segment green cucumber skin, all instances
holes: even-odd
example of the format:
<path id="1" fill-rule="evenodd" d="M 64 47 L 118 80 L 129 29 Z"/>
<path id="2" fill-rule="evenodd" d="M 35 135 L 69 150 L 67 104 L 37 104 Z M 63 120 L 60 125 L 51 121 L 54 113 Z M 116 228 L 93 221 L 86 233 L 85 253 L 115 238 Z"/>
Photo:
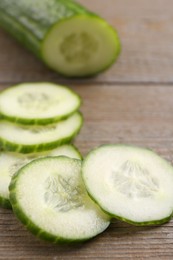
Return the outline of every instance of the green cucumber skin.
<path id="1" fill-rule="evenodd" d="M 71 116 L 78 111 L 79 106 L 80 108 L 80 103 L 77 108 L 71 113 L 70 113 L 65 116 L 51 118 L 43 119 L 29 119 L 13 117 L 1 114 L 1 116 L 0 120 L 7 120 L 14 123 L 19 124 L 31 126 L 29 125 L 41 125 L 45 126 L 47 125 L 56 123 L 62 120 L 64 120 Z"/>
<path id="2" fill-rule="evenodd" d="M 92 12 L 72 0 L 27 0 L 0 0 L 0 26 L 4 29 L 23 45 L 32 52 L 40 59 L 51 69 L 57 71 L 53 68 L 49 66 L 43 56 L 42 51 L 42 43 L 49 33 L 50 29 L 56 24 L 64 21 L 70 18 L 78 16 L 96 17 L 101 20 L 103 20 L 99 16 Z M 121 51 L 121 44 L 117 33 L 112 27 L 108 25 L 108 29 L 110 29 L 114 31 L 117 44 L 116 52 L 109 64 L 102 68 L 90 74 L 73 76 L 67 74 L 60 71 L 57 72 L 63 76 L 71 78 L 85 77 L 89 77 L 94 76 L 109 68 L 116 60 L 118 56 Z"/>
<path id="3" fill-rule="evenodd" d="M 92 14 L 84 8 L 78 4 L 70 0 L 28 0 L 30 1 L 22 0 L 0 0 L 0 25 L 15 38 L 26 47 L 30 50 L 37 56 L 41 58 L 42 57 L 40 48 L 41 44 L 50 28 L 56 23 L 61 20 L 79 14 Z"/>
<path id="4" fill-rule="evenodd" d="M 20 124 L 29 125 L 46 125 L 54 123 L 58 123 L 56 122 L 66 119 L 71 116 L 76 112 L 77 112 L 80 107 L 82 103 L 82 101 L 81 97 L 77 94 L 71 89 L 68 88 L 68 89 L 71 93 L 77 97 L 78 101 L 78 103 L 76 107 L 72 112 L 67 114 L 64 116 L 60 116 L 51 118 L 37 119 L 32 119 L 21 118 L 5 115 L 0 111 L 0 120 L 8 120 L 8 121 Z M 7 89 L 0 91 L 0 94 L 6 91 L 8 91 L 8 89 Z M 16 87 L 20 86 L 18 85 L 16 85 L 11 87 L 14 89 Z M 46 82 L 42 82 L 43 84 Z M 66 86 L 65 89 L 67 88 Z M 61 87 L 63 87 L 62 85 Z M 40 83 L 41 85 L 41 82 Z"/>
<path id="5" fill-rule="evenodd" d="M 79 133 L 82 127 L 83 123 L 83 117 L 81 113 L 79 113 L 81 117 L 81 123 L 78 128 L 74 133 L 73 135 L 66 138 L 61 139 L 53 142 L 47 143 L 43 143 L 36 145 L 21 145 L 7 141 L 7 140 L 0 138 L 0 149 L 4 151 L 4 150 L 6 151 L 17 152 L 26 154 L 29 153 L 40 152 L 53 149 L 64 144 L 67 144 L 71 142 Z"/>
<path id="6" fill-rule="evenodd" d="M 112 220 L 114 218 L 132 225 L 137 226 L 149 226 L 160 225 L 168 222 L 172 219 L 173 215 L 173 212 L 167 217 L 163 219 L 150 221 L 142 222 L 138 222 L 132 221 L 128 219 L 124 218 L 121 216 L 116 215 L 112 214 L 104 209 L 100 203 L 94 198 L 90 191 L 88 187 L 86 185 L 86 188 L 87 192 L 90 197 L 102 210 L 104 212 L 110 216 Z M 131 147 L 131 145 L 127 144 L 106 144 L 102 145 L 98 146 L 100 147 L 96 147 L 91 151 L 87 154 L 82 164 L 83 164 L 82 168 L 84 166 L 85 162 L 92 152 L 93 153 L 98 150 L 96 149 L 107 147 L 116 147 L 114 146 L 123 147 Z M 149 149 L 150 148 L 145 148 L 146 151 L 147 150 L 152 153 L 153 153 L 153 150 Z M 83 176 L 83 170 L 82 173 L 82 177 L 85 184 L 85 180 Z M 140 148 L 140 147 L 137 147 L 136 145 L 136 148 Z M 142 150 L 144 148 L 141 147 Z M 133 147 L 135 147 L 134 144 Z"/>
<path id="7" fill-rule="evenodd" d="M 11 209 L 12 208 L 11 204 L 9 200 L 0 196 L 0 205 L 2 208 Z"/>
<path id="8" fill-rule="evenodd" d="M 46 232 L 38 226 L 33 223 L 26 215 L 20 206 L 17 201 L 16 194 L 15 189 L 16 191 L 16 182 L 20 173 L 21 175 L 23 171 L 22 170 L 27 166 L 23 166 L 19 171 L 15 173 L 15 174 L 12 178 L 9 188 L 10 194 L 10 200 L 12 207 L 13 211 L 16 216 L 32 234 L 39 238 L 55 244 L 66 244 L 81 243 L 93 238 L 95 237 L 90 237 L 83 239 L 74 239 L 76 240 L 70 239 L 66 239 L 63 237 L 58 237 L 47 232 Z M 36 161 L 44 159 L 42 158 L 38 159 Z M 28 165 L 33 162 L 30 162 Z M 96 235 L 97 236 L 100 234 Z"/>

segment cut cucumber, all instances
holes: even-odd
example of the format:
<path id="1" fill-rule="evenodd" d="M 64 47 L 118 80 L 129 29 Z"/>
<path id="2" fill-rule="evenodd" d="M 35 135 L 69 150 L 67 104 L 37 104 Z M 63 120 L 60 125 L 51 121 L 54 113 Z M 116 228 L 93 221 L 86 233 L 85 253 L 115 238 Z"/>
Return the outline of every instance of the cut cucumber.
<path id="1" fill-rule="evenodd" d="M 83 241 L 91 238 L 104 231 L 108 226 L 110 222 L 110 218 L 91 200 L 87 193 L 81 177 L 81 162 L 82 161 L 65 157 L 48 157 L 46 158 L 38 159 L 21 168 L 17 174 L 13 176 L 10 186 L 10 199 L 15 214 L 32 233 L 41 238 L 55 243 L 62 242 Z"/>
<path id="2" fill-rule="evenodd" d="M 147 149 L 120 145 L 104 145 L 90 152 L 84 161 L 83 166 L 83 178 L 88 191 L 93 198 L 101 207 L 104 211 L 121 220 L 138 225 L 145 225 L 160 224 L 166 222 L 172 217 L 173 211 L 173 168 L 169 163 L 153 152 Z"/>
<path id="3" fill-rule="evenodd" d="M 0 0 L 0 25 L 14 37 L 48 65 L 52 69 L 64 75 L 72 77 L 76 77 L 88 76 L 99 73 L 109 67 L 116 59 L 120 51 L 120 42 L 115 30 L 102 19 L 71 0 L 17 0 Z"/>
<path id="4" fill-rule="evenodd" d="M 28 126 L 17 124 L 12 123 L 5 120 L 0 121 L 0 147 L 7 151 L 12 151 L 24 153 L 36 152 L 48 150 L 52 149 L 64 143 L 67 143 L 73 139 L 79 131 L 82 125 L 83 119 L 80 113 L 76 112 L 76 113 L 64 120 L 56 123 L 43 126 L 34 125 L 32 126 Z"/>
<path id="5" fill-rule="evenodd" d="M 78 150 L 72 145 L 64 145 L 49 151 L 38 153 L 24 155 L 24 154 L 8 152 L 1 152 L 0 155 L 0 205 L 3 207 L 7 208 L 11 208 L 11 205 L 9 199 L 9 189 L 8 189 L 11 179 L 11 178 L 20 168 L 28 163 L 33 160 L 37 158 L 49 156 L 63 156 L 61 155 L 67 156 L 72 158 L 81 159 L 82 157 Z"/>
<path id="6" fill-rule="evenodd" d="M 65 87 L 50 83 L 24 83 L 8 89 L 4 90 L 0 95 L 0 112 L 3 117 L 8 120 L 24 124 L 48 124 L 56 122 L 65 118 L 72 114 L 79 108 L 81 101 L 78 95 L 71 90 Z"/>

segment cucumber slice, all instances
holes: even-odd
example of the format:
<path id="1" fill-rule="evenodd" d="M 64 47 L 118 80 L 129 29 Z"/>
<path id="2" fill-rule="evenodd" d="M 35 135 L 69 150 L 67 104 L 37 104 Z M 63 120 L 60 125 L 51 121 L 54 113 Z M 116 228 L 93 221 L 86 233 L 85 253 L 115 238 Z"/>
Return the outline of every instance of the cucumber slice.
<path id="1" fill-rule="evenodd" d="M 24 83 L 5 90 L 0 94 L 0 111 L 2 116 L 6 119 L 16 122 L 24 124 L 48 124 L 56 122 L 65 118 L 74 113 L 79 108 L 81 101 L 78 95 L 71 90 L 63 86 L 58 85 L 50 83 Z"/>
<path id="2" fill-rule="evenodd" d="M 108 68 L 117 58 L 120 52 L 120 42 L 116 32 L 107 22 L 85 8 L 71 0 L 17 0 L 0 0 L 0 26 L 2 27 L 21 43 L 35 54 L 41 60 L 54 70 L 66 76 L 75 77 L 90 76 L 98 73 Z"/>
<path id="3" fill-rule="evenodd" d="M 27 126 L 18 124 L 14 124 L 5 120 L 0 121 L 0 147 L 5 150 L 18 152 L 25 153 L 36 152 L 48 150 L 52 149 L 64 143 L 67 143 L 73 139 L 79 131 L 82 125 L 83 119 L 80 113 L 76 112 L 76 113 L 64 120 L 56 123 L 43 126 L 35 125 L 31 126 Z"/>
<path id="4" fill-rule="evenodd" d="M 38 159 L 24 166 L 17 174 L 13 176 L 10 186 L 10 199 L 15 214 L 32 233 L 41 238 L 55 243 L 62 242 L 83 241 L 91 238 L 104 231 L 110 223 L 110 217 L 104 213 L 102 211 L 90 198 L 87 193 L 81 177 L 81 161 L 65 157 L 48 157 L 46 158 Z"/>
<path id="5" fill-rule="evenodd" d="M 62 155 L 67 156 L 72 158 L 81 159 L 81 155 L 77 149 L 72 145 L 64 145 L 49 151 L 39 153 L 25 154 L 16 153 L 8 152 L 1 152 L 0 155 L 0 205 L 3 207 L 7 208 L 11 208 L 11 205 L 9 199 L 9 189 L 8 189 L 11 179 L 11 178 L 15 173 L 17 171 L 23 166 L 30 162 L 31 161 L 37 158 L 49 156 L 60 156 Z"/>
<path id="6" fill-rule="evenodd" d="M 136 225 L 145 225 L 160 224 L 169 220 L 173 213 L 173 168 L 169 163 L 153 152 L 147 149 L 130 146 L 116 145 L 104 145 L 90 152 L 84 161 L 83 166 L 83 178 L 89 193 L 105 212 L 119 219 Z"/>

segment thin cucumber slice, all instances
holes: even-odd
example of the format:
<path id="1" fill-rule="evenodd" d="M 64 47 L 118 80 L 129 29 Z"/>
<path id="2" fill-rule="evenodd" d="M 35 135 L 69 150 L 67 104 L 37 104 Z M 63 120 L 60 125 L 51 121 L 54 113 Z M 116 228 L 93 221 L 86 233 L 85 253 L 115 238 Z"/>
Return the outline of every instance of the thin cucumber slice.
<path id="1" fill-rule="evenodd" d="M 110 217 L 104 213 L 102 211 L 90 198 L 87 193 L 81 176 L 81 161 L 65 157 L 48 157 L 46 158 L 38 159 L 21 168 L 17 174 L 13 176 L 10 186 L 10 199 L 15 214 L 32 233 L 41 238 L 55 243 L 62 242 L 66 242 L 81 241 L 89 239 L 104 231 L 110 223 Z"/>
<path id="2" fill-rule="evenodd" d="M 136 225 L 145 225 L 160 224 L 169 220 L 173 213 L 173 167 L 165 160 L 153 152 L 147 149 L 130 146 L 120 145 L 104 145 L 90 152 L 84 161 L 83 166 L 83 178 L 86 186 L 89 193 L 105 212 L 119 219 Z"/>
<path id="3" fill-rule="evenodd" d="M 4 90 L 0 95 L 0 112 L 2 117 L 11 121 L 23 124 L 48 124 L 53 123 L 68 117 L 76 111 L 77 111 L 80 106 L 81 101 L 80 97 L 71 90 L 66 87 L 50 83 L 42 82 L 44 83 L 28 83 L 20 84 L 11 88 Z"/>
<path id="4" fill-rule="evenodd" d="M 83 122 L 82 116 L 78 111 L 76 113 L 64 120 L 56 123 L 43 126 L 36 125 L 28 126 L 17 124 L 12 123 L 5 120 L 0 121 L 0 147 L 7 151 L 11 151 L 25 153 L 36 152 L 48 150 L 52 149 L 58 146 L 71 141 L 76 135 L 79 131 L 81 127 Z"/>
<path id="5" fill-rule="evenodd" d="M 106 69 L 114 63 L 120 52 L 120 44 L 118 36 L 114 29 L 107 24 L 104 20 L 94 15 L 83 14 L 71 17 L 55 24 L 47 34 L 43 42 L 42 49 L 42 56 L 47 65 L 53 69 L 58 71 L 62 74 L 69 77 L 77 77 L 90 76 L 98 73 Z M 57 39 L 57 34 L 59 36 Z"/>
<path id="6" fill-rule="evenodd" d="M 61 155 L 67 156 L 72 158 L 81 159 L 82 157 L 78 150 L 72 145 L 63 145 L 53 150 L 52 150 L 39 153 L 25 154 L 16 153 L 8 152 L 1 152 L 0 155 L 0 205 L 3 207 L 7 208 L 11 208 L 11 205 L 9 199 L 9 189 L 8 189 L 12 176 L 22 167 L 33 160 L 41 157 L 52 156 L 63 156 Z"/>

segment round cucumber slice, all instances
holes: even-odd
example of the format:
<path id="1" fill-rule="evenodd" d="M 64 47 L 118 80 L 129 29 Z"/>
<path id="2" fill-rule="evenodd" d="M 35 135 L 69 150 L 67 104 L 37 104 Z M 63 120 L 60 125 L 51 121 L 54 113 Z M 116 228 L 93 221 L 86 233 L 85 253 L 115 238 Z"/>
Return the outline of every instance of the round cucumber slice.
<path id="1" fill-rule="evenodd" d="M 84 161 L 83 166 L 83 178 L 86 186 L 89 193 L 105 212 L 121 220 L 138 225 L 145 225 L 160 224 L 169 220 L 173 213 L 173 168 L 169 163 L 153 152 L 147 149 L 130 146 L 116 145 L 104 145 L 90 152 Z"/>
<path id="2" fill-rule="evenodd" d="M 41 157 L 52 156 L 63 156 L 61 155 L 67 156 L 72 158 L 81 159 L 82 157 L 78 150 L 72 145 L 64 145 L 52 150 L 38 153 L 26 154 L 15 153 L 9 152 L 1 152 L 0 155 L 0 205 L 3 207 L 7 208 L 11 208 L 11 205 L 9 199 L 9 190 L 8 188 L 12 177 L 20 168 L 28 163 L 33 160 Z"/>
<path id="3" fill-rule="evenodd" d="M 51 83 L 47 83 L 28 83 L 20 84 L 16 86 L 9 88 L 1 92 L 0 97 L 0 112 L 3 117 L 8 120 L 24 124 L 48 124 L 56 122 L 65 118 L 77 111 L 80 105 L 81 101 L 80 97 L 71 90 L 66 87 L 58 85 Z"/>
<path id="4" fill-rule="evenodd" d="M 1 148 L 8 151 L 12 151 L 26 153 L 43 151 L 52 149 L 64 143 L 67 143 L 73 139 L 79 131 L 82 125 L 83 120 L 81 115 L 78 111 L 76 113 L 64 120 L 56 123 L 43 126 L 39 125 L 28 126 L 17 124 L 12 123 L 5 120 L 0 121 L 0 144 Z"/>
<path id="5" fill-rule="evenodd" d="M 66 76 L 71 77 L 77 77 L 90 76 L 98 73 L 108 68 L 115 61 L 118 56 L 120 52 L 120 42 L 117 34 L 115 30 L 110 26 L 102 19 L 97 16 L 90 14 L 84 14 L 80 15 L 76 15 L 60 21 L 53 26 L 48 32 L 43 42 L 42 47 L 42 59 L 46 62 L 48 66 Z"/>
<path id="6" fill-rule="evenodd" d="M 27 228 L 37 236 L 41 238 L 55 243 L 62 242 L 82 241 L 92 238 L 105 230 L 108 226 L 110 222 L 110 217 L 104 213 L 102 211 L 90 198 L 87 193 L 81 177 L 81 162 L 82 161 L 65 157 L 48 157 L 46 158 L 38 159 L 21 168 L 17 174 L 13 176 L 10 186 L 10 199 L 14 212 Z"/>

